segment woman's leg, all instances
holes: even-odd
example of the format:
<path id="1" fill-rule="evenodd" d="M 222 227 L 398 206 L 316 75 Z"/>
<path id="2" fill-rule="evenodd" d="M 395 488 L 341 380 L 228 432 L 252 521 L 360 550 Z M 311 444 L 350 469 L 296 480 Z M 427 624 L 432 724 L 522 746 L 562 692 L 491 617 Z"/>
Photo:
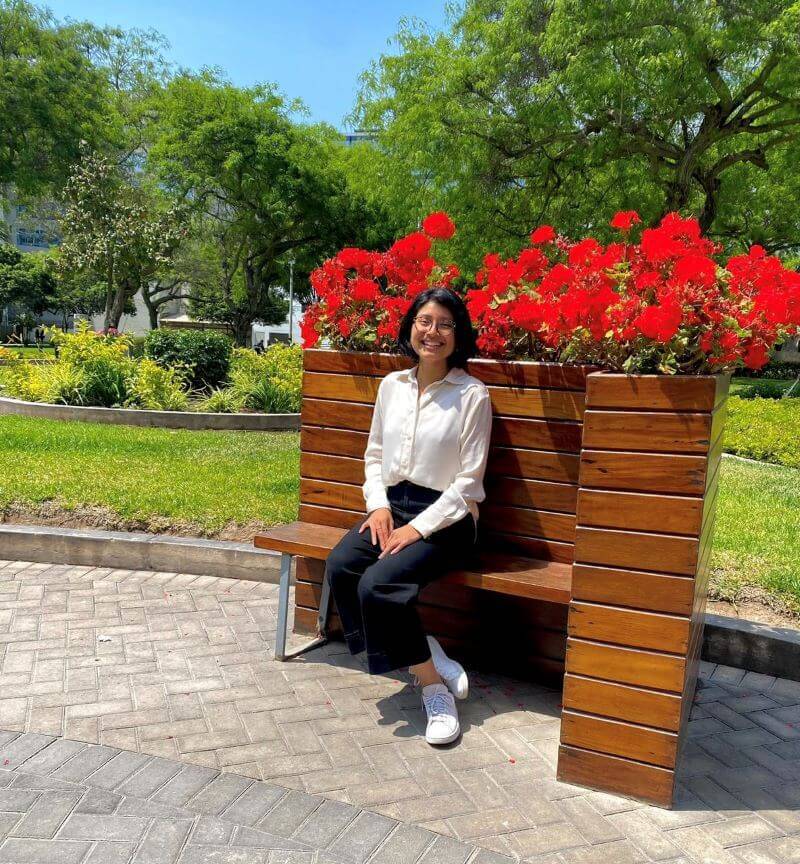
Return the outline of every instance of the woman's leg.
<path id="1" fill-rule="evenodd" d="M 471 549 L 474 537 L 474 524 L 470 516 L 426 539 L 421 539 L 367 566 L 357 588 L 370 672 L 376 674 L 412 666 L 412 672 L 425 676 L 422 684 L 442 683 L 433 666 L 430 649 L 416 607 L 420 590 L 460 562 L 465 549 Z"/>
<path id="2" fill-rule="evenodd" d="M 342 625 L 346 642 L 351 653 L 356 654 L 364 650 L 364 628 L 360 603 L 357 589 L 359 581 L 367 567 L 376 561 L 381 551 L 378 543 L 372 544 L 369 528 L 360 534 L 358 528 L 363 524 L 360 520 L 339 542 L 330 552 L 326 561 L 324 578 L 328 579 L 331 591 Z"/>

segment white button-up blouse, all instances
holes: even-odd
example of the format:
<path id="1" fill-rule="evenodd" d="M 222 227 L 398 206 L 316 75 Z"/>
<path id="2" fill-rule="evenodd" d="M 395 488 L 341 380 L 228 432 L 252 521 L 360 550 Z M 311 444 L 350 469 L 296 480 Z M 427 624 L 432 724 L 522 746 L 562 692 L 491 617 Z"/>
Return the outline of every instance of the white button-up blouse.
<path id="1" fill-rule="evenodd" d="M 441 496 L 409 522 L 424 538 L 472 513 L 478 521 L 478 503 L 485 499 L 483 481 L 488 455 L 492 421 L 492 413 L 489 393 L 484 383 L 458 367 L 453 367 L 444 378 L 431 384 L 420 397 L 417 376 L 418 366 L 386 374 L 379 387 L 365 457 L 365 481 L 363 489 L 368 514 L 379 507 L 390 508 L 386 488 L 405 480 L 441 491 Z"/>

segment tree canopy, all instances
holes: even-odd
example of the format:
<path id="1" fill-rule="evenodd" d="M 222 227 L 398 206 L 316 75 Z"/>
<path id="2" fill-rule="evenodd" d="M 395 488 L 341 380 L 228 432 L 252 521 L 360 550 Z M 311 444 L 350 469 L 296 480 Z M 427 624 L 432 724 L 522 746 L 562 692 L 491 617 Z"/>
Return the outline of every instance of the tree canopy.
<path id="1" fill-rule="evenodd" d="M 307 289 L 302 276 L 341 246 L 364 242 L 387 243 L 395 228 L 377 203 L 356 191 L 347 178 L 345 149 L 337 132 L 329 126 L 295 123 L 290 116 L 293 108 L 269 85 L 240 89 L 210 73 L 180 75 L 169 83 L 158 101 L 148 162 L 162 189 L 192 205 L 201 215 L 205 238 L 217 237 L 219 290 L 215 299 L 208 296 L 207 269 L 203 292 L 194 297 L 206 314 L 231 323 L 241 343 L 254 320 L 270 321 L 287 310 L 281 290 L 287 284 L 289 258 L 294 259 L 301 296 Z"/>
<path id="2" fill-rule="evenodd" d="M 418 185 L 421 208 L 444 206 L 453 214 L 462 230 L 454 242 L 465 262 L 476 264 L 475 241 L 493 240 L 501 251 L 515 249 L 533 225 L 549 221 L 570 232 L 600 231 L 615 210 L 636 208 L 650 224 L 670 209 L 696 214 L 704 228 L 728 241 L 759 242 L 773 250 L 796 249 L 800 244 L 794 168 L 800 156 L 800 3 L 784 0 L 576 0 L 468 0 L 446 33 L 432 34 L 415 22 L 405 22 L 397 37 L 399 53 L 384 55 L 366 74 L 353 119 L 362 128 L 374 131 L 393 169 L 387 179 L 398 197 L 409 184 Z"/>

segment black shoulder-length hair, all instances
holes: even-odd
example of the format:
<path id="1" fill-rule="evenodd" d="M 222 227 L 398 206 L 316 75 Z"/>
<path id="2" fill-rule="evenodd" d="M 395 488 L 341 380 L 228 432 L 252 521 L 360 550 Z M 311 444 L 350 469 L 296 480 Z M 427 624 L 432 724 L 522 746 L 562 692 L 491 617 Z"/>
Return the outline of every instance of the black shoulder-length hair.
<path id="1" fill-rule="evenodd" d="M 451 290 L 443 287 L 432 287 L 418 294 L 401 322 L 398 337 L 398 345 L 400 352 L 418 361 L 419 357 L 411 344 L 411 330 L 414 318 L 426 303 L 433 301 L 447 308 L 455 323 L 455 350 L 447 357 L 448 369 L 459 367 L 466 371 L 467 360 L 477 355 L 476 337 L 467 307 L 461 297 Z"/>

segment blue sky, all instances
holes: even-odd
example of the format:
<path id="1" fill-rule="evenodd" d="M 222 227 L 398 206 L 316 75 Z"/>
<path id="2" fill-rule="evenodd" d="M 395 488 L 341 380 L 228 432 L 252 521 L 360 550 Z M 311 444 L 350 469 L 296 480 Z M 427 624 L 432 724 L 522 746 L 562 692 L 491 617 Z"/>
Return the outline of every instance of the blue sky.
<path id="1" fill-rule="evenodd" d="M 58 18 L 71 18 L 124 27 L 155 28 L 170 40 L 169 59 L 180 65 L 196 69 L 202 66 L 221 66 L 236 85 L 244 86 L 263 81 L 275 82 L 289 98 L 301 98 L 310 110 L 312 120 L 324 120 L 344 130 L 344 116 L 352 109 L 360 73 L 374 58 L 393 49 L 387 43 L 396 32 L 401 17 L 418 17 L 437 29 L 445 23 L 445 0 L 265 0 L 240 0 L 236 3 L 223 0 L 50 0 L 44 2 Z"/>

